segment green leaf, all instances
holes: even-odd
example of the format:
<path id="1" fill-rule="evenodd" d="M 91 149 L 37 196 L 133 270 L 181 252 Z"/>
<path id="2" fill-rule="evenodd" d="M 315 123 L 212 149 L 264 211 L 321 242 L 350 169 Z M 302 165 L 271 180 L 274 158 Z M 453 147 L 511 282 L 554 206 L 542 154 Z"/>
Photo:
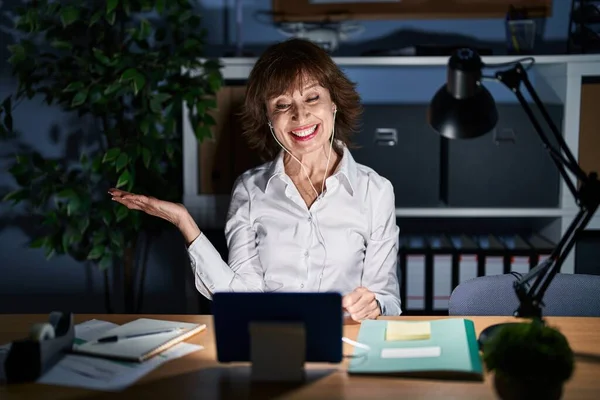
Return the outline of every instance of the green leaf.
<path id="1" fill-rule="evenodd" d="M 74 189 L 68 188 L 60 191 L 56 194 L 57 198 L 66 199 L 71 199 L 77 197 L 79 197 L 78 196 L 77 192 Z"/>
<path id="2" fill-rule="evenodd" d="M 33 240 L 29 245 L 30 248 L 41 248 L 47 246 L 50 239 L 48 236 L 43 236 Z"/>
<path id="3" fill-rule="evenodd" d="M 121 249 L 124 247 L 124 242 L 125 242 L 123 233 L 119 231 L 116 231 L 111 234 L 111 242 L 116 248 Z"/>
<path id="4" fill-rule="evenodd" d="M 92 52 L 93 51 L 95 58 L 105 65 L 109 65 L 111 64 L 111 60 L 99 49 L 97 48 L 93 48 Z"/>
<path id="5" fill-rule="evenodd" d="M 26 200 L 29 196 L 30 195 L 29 190 L 25 189 L 19 189 L 11 192 L 10 192 L 3 197 L 2 201 L 10 201 L 12 200 L 15 204 L 23 200 Z"/>
<path id="6" fill-rule="evenodd" d="M 60 14 L 61 21 L 63 25 L 63 27 L 65 27 L 71 24 L 76 21 L 79 17 L 79 10 L 77 7 L 71 6 L 66 6 L 61 9 Z"/>
<path id="7" fill-rule="evenodd" d="M 122 205 L 119 205 L 116 210 L 116 221 L 119 222 L 126 218 L 127 217 L 129 213 L 129 209 L 126 207 Z"/>
<path id="8" fill-rule="evenodd" d="M 222 79 L 220 75 L 220 74 L 215 73 L 208 75 L 208 82 L 210 87 L 212 91 L 217 92 L 221 87 L 222 83 Z"/>
<path id="9" fill-rule="evenodd" d="M 87 98 L 89 92 L 87 88 L 85 89 L 80 91 L 74 96 L 72 101 L 71 104 L 72 107 L 76 107 L 81 105 L 84 104 Z"/>
<path id="10" fill-rule="evenodd" d="M 144 135 L 148 135 L 150 129 L 151 123 L 150 119 L 149 118 L 145 118 L 141 121 L 140 126 L 140 130 Z"/>
<path id="11" fill-rule="evenodd" d="M 68 231 L 67 231 L 62 235 L 61 242 L 62 246 L 62 250 L 66 253 L 68 253 L 68 250 L 73 240 L 73 234 Z"/>
<path id="12" fill-rule="evenodd" d="M 160 114 L 162 110 L 162 102 L 159 100 L 161 99 L 153 98 L 150 102 L 150 107 L 153 113 Z"/>
<path id="13" fill-rule="evenodd" d="M 216 121 L 212 115 L 208 114 L 204 114 L 203 121 L 205 125 L 212 126 L 216 125 Z"/>
<path id="14" fill-rule="evenodd" d="M 186 39 L 183 44 L 183 48 L 186 50 L 188 50 L 198 48 L 202 45 L 201 44 L 197 39 L 191 38 L 190 39 Z"/>
<path id="15" fill-rule="evenodd" d="M 178 16 L 179 23 L 183 23 L 189 19 L 193 14 L 192 15 L 192 10 L 187 10 L 180 14 L 179 13 L 179 18 Z"/>
<path id="16" fill-rule="evenodd" d="M 120 82 L 128 81 L 132 81 L 132 85 L 135 95 L 142 89 L 145 84 L 146 80 L 144 76 L 135 68 L 130 68 L 123 72 L 120 78 Z"/>
<path id="17" fill-rule="evenodd" d="M 122 88 L 122 84 L 118 81 L 116 81 L 108 86 L 104 91 L 103 94 L 106 95 L 110 95 L 116 92 Z"/>
<path id="18" fill-rule="evenodd" d="M 63 92 L 72 92 L 79 91 L 85 87 L 84 83 L 82 82 L 76 81 L 78 82 L 73 82 L 69 83 L 66 88 L 63 89 Z"/>
<path id="19" fill-rule="evenodd" d="M 116 186 L 116 188 L 119 188 L 124 186 L 128 184 L 131 178 L 130 173 L 127 169 L 123 171 L 119 177 Z"/>
<path id="20" fill-rule="evenodd" d="M 122 152 L 117 159 L 116 164 L 115 163 L 116 167 L 117 172 L 118 172 L 124 168 L 128 164 L 129 160 L 129 158 L 127 154 L 123 152 Z"/>
<path id="21" fill-rule="evenodd" d="M 43 225 L 48 226 L 55 226 L 59 224 L 59 220 L 56 212 L 55 211 L 51 211 L 45 215 L 44 221 L 42 223 Z"/>
<path id="22" fill-rule="evenodd" d="M 144 39 L 149 37 L 151 33 L 151 26 L 147 19 L 143 18 L 140 22 L 139 33 L 138 38 L 140 39 Z"/>
<path id="23" fill-rule="evenodd" d="M 165 4 L 166 0 L 156 0 L 155 5 L 156 9 L 159 14 L 161 14 L 163 13 L 165 8 Z"/>
<path id="24" fill-rule="evenodd" d="M 49 260 L 55 255 L 56 251 L 53 247 L 47 247 L 46 251 L 46 255 L 45 256 L 46 260 Z"/>
<path id="25" fill-rule="evenodd" d="M 102 17 L 105 14 L 100 10 L 98 11 L 96 11 L 91 17 L 89 23 L 89 27 L 91 27 L 97 23 Z"/>
<path id="26" fill-rule="evenodd" d="M 58 40 L 54 40 L 50 42 L 50 44 L 51 46 L 57 49 L 64 50 L 71 50 L 73 46 L 72 43 L 66 41 Z"/>
<path id="27" fill-rule="evenodd" d="M 134 78 L 133 83 L 134 94 L 135 92 L 136 96 L 140 90 L 144 87 L 146 81 L 143 75 L 139 74 Z"/>
<path id="28" fill-rule="evenodd" d="M 204 139 L 208 139 L 212 137 L 212 133 L 210 127 L 206 125 L 202 124 L 198 124 L 196 127 L 195 132 L 194 132 L 196 137 L 198 141 L 202 142 Z"/>
<path id="29" fill-rule="evenodd" d="M 145 146 L 142 150 L 142 154 L 143 162 L 146 168 L 149 168 L 150 163 L 152 156 L 151 151 L 147 148 Z"/>
<path id="30" fill-rule="evenodd" d="M 104 231 L 102 230 L 97 230 L 93 233 L 92 240 L 93 245 L 98 245 L 104 242 L 106 238 L 106 235 Z"/>
<path id="31" fill-rule="evenodd" d="M 90 168 L 93 170 L 91 171 L 96 173 L 100 171 L 102 165 L 102 161 L 103 162 L 101 157 L 95 157 L 92 163 L 92 167 Z"/>
<path id="32" fill-rule="evenodd" d="M 123 82 L 133 79 L 139 72 L 134 68 L 127 68 L 122 74 L 120 78 L 120 81 Z"/>
<path id="33" fill-rule="evenodd" d="M 101 259 L 98 264 L 99 269 L 103 271 L 107 269 L 112 266 L 113 261 L 111 255 L 109 254 L 105 254 Z"/>
<path id="34" fill-rule="evenodd" d="M 103 163 L 110 162 L 114 161 L 119 155 L 121 152 L 120 148 L 114 148 L 108 149 L 104 156 L 102 160 Z"/>
<path id="35" fill-rule="evenodd" d="M 116 18 L 116 12 L 113 11 L 106 16 L 106 20 L 111 26 L 114 25 Z"/>
<path id="36" fill-rule="evenodd" d="M 158 99 L 160 102 L 164 102 L 172 98 L 172 95 L 168 93 L 164 93 L 161 92 L 154 94 L 154 98 Z"/>
<path id="37" fill-rule="evenodd" d="M 172 160 L 174 155 L 175 149 L 173 144 L 171 143 L 167 143 L 165 151 L 166 151 L 168 158 Z"/>
<path id="38" fill-rule="evenodd" d="M 81 209 L 83 204 L 81 199 L 78 195 L 77 197 L 73 197 L 69 199 L 69 201 L 67 205 L 67 214 L 68 216 L 72 216 L 73 214 L 77 214 Z"/>
<path id="39" fill-rule="evenodd" d="M 109 14 L 115 10 L 118 5 L 119 1 L 120 0 L 107 0 L 106 5 L 106 14 Z"/>
<path id="40" fill-rule="evenodd" d="M 103 245 L 95 245 L 88 254 L 87 259 L 89 260 L 93 260 L 101 258 L 104 255 L 105 251 L 105 246 Z"/>
<path id="41" fill-rule="evenodd" d="M 18 178 L 24 175 L 30 171 L 29 166 L 24 164 L 15 164 L 9 168 L 9 172 L 15 177 Z"/>
<path id="42" fill-rule="evenodd" d="M 82 217 L 82 218 L 78 220 L 78 232 L 83 235 L 89 226 L 90 225 L 90 221 L 89 217 Z"/>

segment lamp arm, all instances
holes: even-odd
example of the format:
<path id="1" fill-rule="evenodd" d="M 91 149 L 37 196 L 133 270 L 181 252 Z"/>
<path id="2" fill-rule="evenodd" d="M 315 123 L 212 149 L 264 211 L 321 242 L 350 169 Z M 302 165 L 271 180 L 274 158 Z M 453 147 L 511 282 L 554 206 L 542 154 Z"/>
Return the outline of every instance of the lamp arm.
<path id="1" fill-rule="evenodd" d="M 526 318 L 532 317 L 537 318 L 541 318 L 541 306 L 543 306 L 543 298 L 547 289 L 557 273 L 559 273 L 566 258 L 573 248 L 577 238 L 578 233 L 585 229 L 595 211 L 588 209 L 582 208 L 575 217 L 547 260 L 546 259 L 519 280 L 514 283 L 514 288 L 519 300 L 519 307 L 515 312 L 515 316 Z M 530 286 L 527 283 L 538 275 L 538 279 Z"/>
<path id="2" fill-rule="evenodd" d="M 516 96 L 556 166 L 569 188 L 580 209 L 549 257 L 513 284 L 521 306 L 515 311 L 515 317 L 536 318 L 541 318 L 541 309 L 543 296 L 554 277 L 559 272 L 566 258 L 574 246 L 578 235 L 587 225 L 600 205 L 600 183 L 596 173 L 586 174 L 576 160 L 533 87 L 523 66 L 518 62 L 512 69 L 496 72 L 496 78 L 507 86 Z M 521 82 L 524 86 L 536 105 L 550 128 L 559 145 L 558 151 L 552 146 L 520 90 Z M 567 169 L 576 176 L 580 183 L 579 188 L 568 173 Z M 537 276 L 538 278 L 530 287 L 527 283 Z"/>
<path id="3" fill-rule="evenodd" d="M 580 167 L 560 132 L 552 120 L 547 110 L 534 89 L 522 64 L 518 63 L 513 68 L 503 71 L 496 72 L 496 78 L 511 90 L 515 95 L 528 117 L 544 146 L 549 153 L 561 176 L 567 185 L 574 198 L 578 200 L 577 188 L 575 182 L 567 172 L 566 168 L 580 180 L 587 180 L 586 174 Z M 529 103 L 525 99 L 521 91 L 521 84 L 523 84 L 539 110 L 550 129 L 558 144 L 558 150 L 553 147 L 539 122 L 534 115 Z"/>

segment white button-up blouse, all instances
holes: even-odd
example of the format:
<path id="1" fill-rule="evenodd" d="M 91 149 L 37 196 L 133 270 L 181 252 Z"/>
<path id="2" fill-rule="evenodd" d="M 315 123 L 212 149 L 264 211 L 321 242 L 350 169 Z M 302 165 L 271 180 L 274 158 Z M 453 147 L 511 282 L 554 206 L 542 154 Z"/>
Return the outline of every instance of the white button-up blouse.
<path id="1" fill-rule="evenodd" d="M 399 232 L 396 222 L 394 192 L 390 182 L 370 168 L 356 163 L 348 149 L 344 147 L 343 156 L 335 173 L 326 180 L 326 191 L 308 208 L 291 179 L 284 172 L 283 151 L 272 161 L 245 172 L 235 182 L 225 228 L 225 234 L 229 252 L 229 259 L 227 264 L 202 232 L 187 248 L 197 290 L 210 300 L 213 293 L 221 291 L 278 291 L 313 292 L 334 291 L 346 295 L 361 285 L 374 292 L 384 315 L 401 315 L 397 269 Z"/>

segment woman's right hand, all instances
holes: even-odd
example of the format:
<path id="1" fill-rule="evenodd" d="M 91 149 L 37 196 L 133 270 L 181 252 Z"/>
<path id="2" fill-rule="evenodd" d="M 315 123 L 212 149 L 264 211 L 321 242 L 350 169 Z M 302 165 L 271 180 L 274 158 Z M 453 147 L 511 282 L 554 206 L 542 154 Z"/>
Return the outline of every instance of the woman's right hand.
<path id="1" fill-rule="evenodd" d="M 188 245 L 199 235 L 200 231 L 190 214 L 183 204 L 174 203 L 158 199 L 154 197 L 130 193 L 119 189 L 111 188 L 108 192 L 112 197 L 112 199 L 132 210 L 137 210 L 142 211 L 150 215 L 158 217 L 170 222 L 176 226 L 182 233 Z"/>

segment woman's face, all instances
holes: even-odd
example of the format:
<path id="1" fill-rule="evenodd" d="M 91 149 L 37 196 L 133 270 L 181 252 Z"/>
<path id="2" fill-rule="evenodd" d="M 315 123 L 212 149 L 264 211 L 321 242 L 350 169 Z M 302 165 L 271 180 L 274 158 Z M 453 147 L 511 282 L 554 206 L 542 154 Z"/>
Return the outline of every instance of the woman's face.
<path id="1" fill-rule="evenodd" d="M 329 91 L 313 80 L 305 79 L 302 89 L 273 98 L 267 102 L 268 117 L 275 135 L 279 142 L 289 151 L 297 157 L 300 157 L 313 152 L 323 150 L 325 145 L 329 149 L 329 142 L 333 128 L 335 106 L 331 99 Z"/>

